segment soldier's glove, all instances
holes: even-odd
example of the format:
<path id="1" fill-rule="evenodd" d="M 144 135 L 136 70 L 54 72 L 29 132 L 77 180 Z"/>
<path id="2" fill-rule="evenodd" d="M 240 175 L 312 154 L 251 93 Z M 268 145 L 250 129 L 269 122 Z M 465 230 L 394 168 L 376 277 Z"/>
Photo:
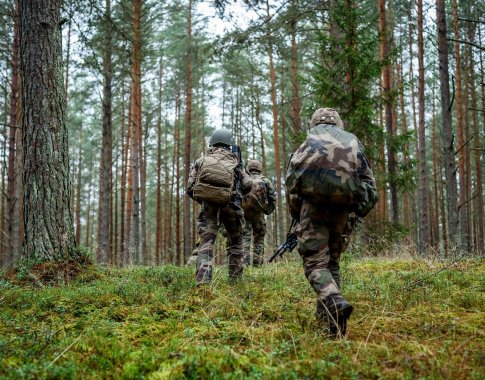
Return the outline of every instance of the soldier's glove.
<path id="1" fill-rule="evenodd" d="M 376 204 L 378 200 L 378 196 L 376 191 L 375 188 L 364 182 L 363 184 L 366 190 L 366 199 L 362 202 L 361 202 L 356 206 L 355 210 L 353 210 L 358 217 L 362 217 L 362 218 L 368 215 L 371 210 L 373 209 Z"/>

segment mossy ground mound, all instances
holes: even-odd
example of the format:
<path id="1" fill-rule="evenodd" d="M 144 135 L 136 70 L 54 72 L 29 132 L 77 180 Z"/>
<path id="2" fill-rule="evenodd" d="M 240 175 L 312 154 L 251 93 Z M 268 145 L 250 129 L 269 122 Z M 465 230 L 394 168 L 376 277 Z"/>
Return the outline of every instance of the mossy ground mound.
<path id="1" fill-rule="evenodd" d="M 194 268 L 161 267 L 157 268 L 100 269 L 96 276 L 81 276 L 64 286 L 22 287 L 6 279 L 0 280 L 0 378 L 147 378 L 151 379 L 180 378 L 280 379 L 315 378 L 463 378 L 480 379 L 485 377 L 485 306 L 484 299 L 485 261 L 469 260 L 453 264 L 408 260 L 386 260 L 372 259 L 344 263 L 343 274 L 344 293 L 355 306 L 347 339 L 340 341 L 329 340 L 314 319 L 314 296 L 304 276 L 300 262 L 280 263 L 246 271 L 243 282 L 233 285 L 227 281 L 227 268 L 216 268 L 213 285 L 196 289 L 193 278 Z"/>
<path id="2" fill-rule="evenodd" d="M 78 249 L 73 255 L 73 258 L 62 260 L 51 261 L 31 262 L 26 261 L 20 263 L 16 267 L 8 269 L 2 277 L 12 285 L 45 287 L 45 285 L 52 286 L 64 285 L 79 278 L 84 281 L 88 279 L 97 279 L 102 276 L 98 269 L 93 263 L 92 259 L 87 251 Z"/>

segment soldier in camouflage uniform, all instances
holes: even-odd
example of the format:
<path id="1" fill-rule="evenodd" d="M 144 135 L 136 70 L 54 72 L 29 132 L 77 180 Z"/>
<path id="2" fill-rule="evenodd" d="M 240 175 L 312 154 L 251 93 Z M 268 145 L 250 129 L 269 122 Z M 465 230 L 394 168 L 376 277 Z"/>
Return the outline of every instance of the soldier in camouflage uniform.
<path id="1" fill-rule="evenodd" d="M 234 280 L 238 279 L 242 276 L 243 266 L 242 261 L 243 257 L 242 236 L 244 225 L 244 215 L 241 205 L 242 196 L 239 192 L 240 182 L 242 177 L 240 169 L 236 169 L 231 200 L 228 204 L 222 205 L 218 205 L 203 201 L 201 204 L 201 211 L 197 219 L 198 232 L 200 241 L 197 249 L 196 266 L 196 281 L 198 285 L 210 283 L 212 276 L 212 271 L 214 251 L 214 243 L 222 224 L 227 231 L 229 244 L 227 252 L 229 272 L 229 277 Z M 216 130 L 213 134 L 209 142 L 210 147 L 220 147 L 230 150 L 232 143 L 232 132 L 225 130 Z M 194 164 L 191 169 L 187 186 L 187 192 L 190 197 L 194 199 L 194 187 L 196 183 L 197 176 L 203 158 L 199 158 Z"/>
<path id="2" fill-rule="evenodd" d="M 246 166 L 246 170 L 248 174 L 242 184 L 244 217 L 246 222 L 243 234 L 244 263 L 250 265 L 250 256 L 251 238 L 253 237 L 254 241 L 253 262 L 253 266 L 262 266 L 264 259 L 264 239 L 266 231 L 266 227 L 265 214 L 270 214 L 274 211 L 276 203 L 276 194 L 273 185 L 269 179 L 262 175 L 262 163 L 257 160 L 249 160 Z M 252 186 L 262 186 L 255 191 Z M 249 196 L 253 199 L 248 200 Z"/>
<path id="3" fill-rule="evenodd" d="M 322 167 L 312 167 L 316 162 L 297 161 L 304 156 L 304 149 L 312 150 L 318 157 L 321 147 L 311 138 L 325 133 L 333 128 L 343 128 L 343 124 L 336 110 L 323 108 L 316 111 L 311 119 L 308 139 L 293 155 L 288 169 L 286 183 L 291 213 L 299 222 L 296 229 L 298 240 L 298 249 L 303 261 L 305 274 L 317 296 L 317 318 L 328 322 L 331 334 L 336 337 L 345 335 L 347 322 L 353 309 L 352 305 L 343 297 L 340 288 L 340 279 L 339 262 L 341 253 L 347 248 L 349 229 L 349 214 L 353 212 L 364 217 L 377 202 L 377 195 L 374 176 L 367 160 L 363 154 L 363 148 L 355 136 L 345 131 L 334 130 L 333 132 L 342 133 L 356 140 L 354 152 L 339 148 L 338 141 L 334 141 L 326 147 L 328 154 L 333 160 L 331 164 L 336 171 L 338 180 L 351 175 L 352 170 L 356 171 L 364 197 L 362 201 L 351 206 L 342 203 L 322 202 L 312 196 L 319 191 L 318 187 L 326 187 L 325 181 L 334 179 L 324 176 Z M 306 170 L 312 174 L 305 184 L 298 180 L 298 171 Z M 359 167 L 353 167 L 347 162 L 352 152 L 358 157 Z M 307 191 L 302 190 L 306 185 Z"/>

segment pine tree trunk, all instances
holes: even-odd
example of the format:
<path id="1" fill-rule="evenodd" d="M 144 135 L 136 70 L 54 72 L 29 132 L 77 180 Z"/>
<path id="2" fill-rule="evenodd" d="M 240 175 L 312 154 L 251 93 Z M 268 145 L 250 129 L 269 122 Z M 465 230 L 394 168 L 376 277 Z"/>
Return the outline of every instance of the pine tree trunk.
<path id="1" fill-rule="evenodd" d="M 64 94 L 65 99 L 67 104 L 68 94 L 69 74 L 70 53 L 71 41 L 71 34 L 72 20 L 69 20 L 68 28 L 67 41 L 66 53 L 65 70 Z"/>
<path id="2" fill-rule="evenodd" d="M 413 128 L 414 133 L 417 137 L 417 132 L 418 128 L 416 107 L 415 86 L 414 70 L 413 63 L 413 59 L 409 59 L 409 77 L 411 97 L 412 114 Z M 418 228 L 417 215 L 418 213 L 416 205 L 416 198 L 413 193 L 411 201 L 411 224 L 413 227 L 413 233 L 415 241 L 417 242 L 419 238 L 418 235 Z M 409 51 L 409 56 L 414 58 L 413 45 L 413 29 L 414 21 L 411 14 L 411 10 L 410 8 L 408 19 L 409 26 L 408 29 Z M 417 140 L 416 143 L 416 154 L 415 159 L 417 159 Z"/>
<path id="3" fill-rule="evenodd" d="M 82 146 L 83 144 L 82 123 L 79 134 L 79 140 L 78 163 L 77 172 L 76 197 L 76 206 L 75 210 L 76 222 L 76 227 L 75 231 L 76 237 L 76 244 L 79 246 L 81 243 L 81 214 L 82 180 L 82 161 L 83 155 Z"/>
<path id="4" fill-rule="evenodd" d="M 133 167 L 131 163 L 133 153 L 132 150 L 133 130 L 131 121 L 133 117 L 131 104 L 132 102 L 131 94 L 130 97 L 128 116 L 128 129 L 126 141 L 126 154 L 125 152 L 126 167 L 125 171 L 127 172 L 126 183 L 126 191 L 125 195 L 126 199 L 125 216 L 125 222 L 123 255 L 125 265 L 131 263 L 130 250 L 131 215 L 132 211 L 133 175 Z M 133 83 L 130 84 L 130 94 L 133 92 Z"/>
<path id="5" fill-rule="evenodd" d="M 155 265 L 161 265 L 162 236 L 163 219 L 162 210 L 161 174 L 162 168 L 162 130 L 161 126 L 162 122 L 162 84 L 163 72 L 162 57 L 160 57 L 159 65 L 158 98 L 157 138 L 157 182 L 156 219 L 156 228 L 155 251 Z"/>
<path id="6" fill-rule="evenodd" d="M 460 39 L 459 32 L 457 9 L 457 0 L 453 0 L 453 22 L 454 36 L 455 40 L 454 44 L 456 67 L 456 107 L 457 131 L 458 157 L 459 179 L 459 204 L 458 208 L 459 214 L 461 250 L 468 251 L 468 218 L 466 210 L 466 204 L 467 200 L 466 196 L 465 161 L 464 136 L 463 127 L 463 100 L 461 74 L 461 59 L 460 48 L 458 40 Z"/>
<path id="7" fill-rule="evenodd" d="M 271 87 L 272 110 L 273 118 L 273 134 L 274 144 L 276 184 L 277 200 L 277 214 L 278 218 L 277 229 L 280 233 L 276 235 L 277 240 L 282 239 L 284 233 L 283 220 L 282 191 L 281 171 L 280 160 L 279 132 L 278 129 L 278 112 L 276 90 L 276 82 L 275 71 L 273 61 L 273 48 L 271 34 L 269 34 L 270 38 L 268 40 L 268 50 L 269 64 Z M 268 18 L 270 17 L 269 10 L 269 0 L 266 3 L 267 14 Z"/>
<path id="8" fill-rule="evenodd" d="M 20 0 L 21 30 L 20 53 L 23 77 L 23 146 L 27 147 L 24 158 L 24 199 L 25 239 L 23 249 L 24 257 L 40 260 L 53 260 L 72 258 L 76 244 L 73 228 L 73 219 L 70 203 L 70 187 L 67 129 L 65 119 L 65 104 L 62 73 L 61 24 L 60 11 L 62 0 Z"/>
<path id="9" fill-rule="evenodd" d="M 457 209 L 457 184 L 455 174 L 455 165 L 453 135 L 452 122 L 450 104 L 449 71 L 448 62 L 448 50 L 446 36 L 446 17 L 444 0 L 437 0 L 436 4 L 438 39 L 439 71 L 440 75 L 441 97 L 442 119 L 442 131 L 443 165 L 445 170 L 448 223 L 448 230 L 450 242 L 455 249 L 458 245 L 458 241 L 457 230 L 458 226 Z"/>
<path id="10" fill-rule="evenodd" d="M 475 251 L 479 253 L 483 251 L 485 247 L 484 238 L 484 223 L 485 225 L 484 216 L 483 187 L 482 182 L 481 159 L 481 153 L 479 126 L 477 111 L 477 99 L 475 82 L 474 61 L 472 56 L 469 57 L 470 73 L 471 107 L 473 111 L 473 147 L 475 166 L 475 178 L 476 200 L 475 212 L 477 216 L 476 241 Z M 482 82 L 482 91 L 484 86 Z"/>
<path id="11" fill-rule="evenodd" d="M 171 249 L 171 245 L 170 241 L 171 237 L 171 227 L 172 221 L 171 215 L 172 205 L 171 200 L 173 195 L 170 191 L 170 184 L 169 159 L 169 144 L 168 137 L 169 133 L 168 129 L 168 124 L 166 122 L 164 132 L 165 140 L 164 149 L 164 189 L 163 193 L 164 199 L 164 220 L 164 231 L 161 263 L 172 262 L 167 259 L 167 254 Z M 174 163 L 172 162 L 172 168 Z"/>
<path id="12" fill-rule="evenodd" d="M 191 161 L 191 145 L 192 111 L 192 49 L 191 45 L 192 31 L 192 0 L 189 0 L 189 5 L 187 25 L 188 50 L 187 52 L 185 94 L 186 98 L 185 123 L 185 142 L 184 165 L 184 189 L 188 183 Z M 191 226 L 190 197 L 184 192 L 183 200 L 184 216 L 184 226 L 183 231 L 184 239 L 183 246 L 185 259 L 189 258 L 192 252 Z"/>
<path id="13" fill-rule="evenodd" d="M 7 194 L 6 188 L 7 162 L 7 128 L 5 127 L 2 134 L 3 139 L 2 150 L 2 178 L 0 204 L 1 209 L 0 216 L 0 268 L 6 266 L 6 243 L 5 238 L 6 232 L 5 228 L 6 216 L 6 199 L 5 194 Z M 8 107 L 7 105 L 8 101 L 8 96 L 7 87 L 4 90 L 4 97 L 3 124 L 7 127 L 7 123 Z"/>
<path id="14" fill-rule="evenodd" d="M 298 71 L 298 48 L 296 40 L 298 5 L 298 0 L 291 0 L 291 13 L 292 13 L 289 25 L 291 37 L 291 78 L 292 100 L 292 121 L 291 126 L 293 133 L 297 135 L 301 133 L 300 101 L 299 100 Z M 292 146 L 294 151 L 299 147 L 298 139 L 294 139 Z"/>
<path id="15" fill-rule="evenodd" d="M 17 122 L 17 117 L 19 97 L 19 87 L 20 83 L 19 76 L 19 25 L 20 21 L 19 14 L 19 6 L 18 1 L 16 3 L 14 17 L 14 29 L 11 80 L 10 107 L 10 121 L 8 152 L 7 189 L 7 213 L 6 222 L 7 230 L 6 237 L 7 241 L 4 261 L 6 266 L 12 265 L 15 255 L 19 253 L 18 228 L 19 221 L 17 218 L 18 201 L 15 196 L 15 187 L 16 177 L 19 173 L 15 173 L 15 167 L 16 147 L 16 138 L 18 125 Z"/>
<path id="16" fill-rule="evenodd" d="M 127 248 L 125 230 L 126 232 L 125 220 L 126 222 L 126 215 L 125 211 L 127 204 L 126 196 L 127 188 L 127 167 L 129 148 L 129 128 L 126 130 L 125 113 L 125 93 L 124 80 L 121 83 L 121 155 L 120 202 L 120 232 L 119 241 L 120 265 L 124 265 L 127 263 L 126 259 L 126 255 Z"/>
<path id="17" fill-rule="evenodd" d="M 435 88 L 433 84 L 432 107 L 432 146 L 433 168 L 433 179 L 434 201 L 433 207 L 431 208 L 432 212 L 433 221 L 432 225 L 434 229 L 434 239 L 432 242 L 433 247 L 439 247 L 439 240 L 440 242 L 439 233 L 439 196 L 438 183 L 441 179 L 441 171 L 438 172 L 438 162 L 437 151 L 436 144 L 437 146 L 436 128 L 437 130 L 436 121 L 435 92 Z"/>
<path id="18" fill-rule="evenodd" d="M 422 254 L 427 249 L 430 244 L 430 236 L 428 216 L 428 197 L 426 157 L 425 115 L 424 70 L 424 52 L 423 29 L 423 5 L 422 0 L 418 0 L 418 89 L 419 117 L 418 137 L 418 160 L 419 204 L 419 249 Z"/>
<path id="19" fill-rule="evenodd" d="M 12 229 L 13 239 L 15 243 L 14 248 L 14 254 L 18 254 L 20 253 L 24 238 L 23 195 L 24 190 L 23 177 L 23 158 L 24 154 L 23 143 L 22 114 L 22 98 L 19 98 L 17 106 L 17 114 L 16 112 L 17 119 L 16 124 L 18 127 L 16 131 L 16 143 L 15 166 L 14 173 L 15 171 L 14 184 L 14 198 L 16 202 L 14 209 L 13 219 L 16 223 Z"/>
<path id="20" fill-rule="evenodd" d="M 118 186 L 119 176 L 119 162 L 118 157 L 120 157 L 120 151 L 119 136 L 115 136 L 114 139 L 115 143 L 114 152 L 114 165 L 115 171 L 114 176 L 112 179 L 112 185 L 113 191 L 112 195 L 111 214 L 112 223 L 110 228 L 111 230 L 111 235 L 110 242 L 112 249 L 112 260 L 111 264 L 116 266 L 120 266 L 119 253 L 119 220 L 118 216 L 119 198 L 119 190 Z"/>
<path id="21" fill-rule="evenodd" d="M 388 137 L 387 146 L 388 176 L 391 200 L 391 220 L 393 224 L 398 224 L 399 220 L 398 199 L 397 188 L 395 179 L 397 174 L 397 165 L 395 149 L 392 142 L 394 137 L 393 130 L 392 104 L 391 89 L 391 69 L 389 63 L 384 66 L 382 75 L 383 79 L 384 100 L 386 133 Z M 387 25 L 386 18 L 386 13 L 385 0 L 379 0 L 380 27 L 381 35 L 381 56 L 383 59 L 387 59 L 389 55 L 389 46 Z"/>
<path id="22" fill-rule="evenodd" d="M 140 235 L 140 153 L 141 125 L 141 48 L 141 0 L 134 0 L 133 5 L 133 28 L 134 34 L 133 43 L 131 81 L 132 81 L 130 102 L 131 112 L 130 126 L 132 131 L 131 152 L 131 168 L 132 172 L 131 183 L 131 203 L 130 226 L 130 257 L 133 263 L 138 264 L 140 259 L 140 249 L 139 245 Z"/>
<path id="23" fill-rule="evenodd" d="M 149 126 L 151 121 L 148 117 L 145 127 L 145 132 L 143 141 L 143 145 L 140 145 L 140 188 L 140 208 L 142 241 L 141 248 L 141 258 L 140 262 L 144 265 L 150 265 L 151 263 L 150 255 L 148 247 L 147 238 L 148 240 L 147 233 L 146 210 L 146 191 L 147 159 L 147 145 L 149 133 Z"/>
<path id="24" fill-rule="evenodd" d="M 100 264 L 107 264 L 111 256 L 110 236 L 110 232 L 112 180 L 112 75 L 111 52 L 111 25 L 108 24 L 111 16 L 111 7 L 110 0 L 105 0 L 104 38 L 103 55 L 103 75 L 104 79 L 103 94 L 103 112 L 102 135 L 100 161 L 99 184 L 98 232 L 97 237 L 98 242 L 97 249 L 97 259 Z"/>
<path id="25" fill-rule="evenodd" d="M 404 96 L 404 92 L 402 80 L 403 76 L 402 55 L 403 52 L 401 50 L 401 63 L 398 68 L 397 73 L 397 85 L 399 93 L 400 104 L 401 122 L 401 128 L 403 136 L 408 134 L 407 120 L 405 107 Z M 409 194 L 406 190 L 403 195 L 403 203 L 404 225 L 409 228 L 410 227 L 409 208 Z M 409 145 L 406 143 L 403 148 L 403 152 L 404 164 L 409 167 Z"/>
<path id="26" fill-rule="evenodd" d="M 88 190 L 88 194 L 87 198 L 88 206 L 86 214 L 86 218 L 85 237 L 85 247 L 89 247 L 90 243 L 91 220 L 91 178 L 89 178 Z"/>
<path id="27" fill-rule="evenodd" d="M 180 214 L 181 209 L 180 204 L 180 155 L 181 151 L 180 146 L 180 126 L 181 102 L 180 85 L 177 92 L 176 107 L 176 111 L 175 142 L 176 146 L 174 159 L 176 171 L 175 178 L 176 183 L 175 184 L 175 235 L 176 257 L 177 265 L 184 265 L 184 255 L 181 247 Z"/>
<path id="28" fill-rule="evenodd" d="M 379 218 L 380 222 L 383 222 L 387 220 L 388 211 L 387 208 L 388 201 L 387 200 L 387 193 L 385 184 L 378 187 L 379 201 L 377 205 Z M 384 144 L 381 144 L 379 151 L 379 158 L 377 166 L 377 172 L 382 174 L 378 177 L 378 181 L 383 184 L 385 183 L 384 179 L 379 181 L 379 177 L 383 177 L 385 174 L 385 153 Z M 383 128 L 383 112 L 382 107 L 379 107 L 379 112 L 377 116 L 377 124 L 381 128 Z M 380 83 L 380 95 L 382 98 L 382 77 Z"/>

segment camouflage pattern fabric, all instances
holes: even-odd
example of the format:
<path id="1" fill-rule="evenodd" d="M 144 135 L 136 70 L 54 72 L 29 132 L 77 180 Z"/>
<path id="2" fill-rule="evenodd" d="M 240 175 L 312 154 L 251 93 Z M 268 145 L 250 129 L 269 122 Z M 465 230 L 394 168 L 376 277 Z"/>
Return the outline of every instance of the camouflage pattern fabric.
<path id="1" fill-rule="evenodd" d="M 275 210 L 276 202 L 276 193 L 273 185 L 269 179 L 256 171 L 251 172 L 246 172 L 241 186 L 243 195 L 243 208 L 245 212 L 245 217 L 253 218 L 258 217 L 261 212 L 267 215 L 271 214 Z"/>
<path id="2" fill-rule="evenodd" d="M 288 166 L 286 184 L 289 194 L 299 194 L 304 198 L 313 200 L 315 203 L 322 202 L 345 204 L 357 204 L 365 200 L 366 190 L 359 177 L 358 171 L 367 164 L 363 153 L 363 148 L 356 136 L 333 125 L 320 124 L 310 130 L 306 140 L 293 155 Z"/>
<path id="3" fill-rule="evenodd" d="M 198 230 L 200 241 L 196 263 L 196 280 L 197 284 L 208 283 L 212 280 L 212 272 L 214 252 L 214 243 L 222 223 L 228 234 L 228 239 L 229 243 L 227 252 L 229 272 L 229 277 L 236 280 L 242 276 L 243 266 L 242 260 L 243 256 L 242 235 L 244 224 L 243 210 L 237 204 L 233 203 L 220 207 L 203 202 L 201 211 L 197 220 Z"/>
<path id="4" fill-rule="evenodd" d="M 251 241 L 253 237 L 253 244 L 254 248 L 253 253 L 253 265 L 258 266 L 262 265 L 264 261 L 264 239 L 266 232 L 266 224 L 264 215 L 261 211 L 258 217 L 249 219 L 245 218 L 245 225 L 243 235 L 243 241 L 244 257 L 243 262 L 248 265 L 250 264 L 250 253 Z"/>
<path id="5" fill-rule="evenodd" d="M 303 200 L 300 213 L 300 221 L 297 226 L 296 231 L 298 238 L 298 250 L 303 260 L 304 270 L 306 276 L 317 296 L 317 302 L 325 303 L 325 300 L 330 296 L 340 296 L 340 272 L 339 263 L 341 254 L 347 247 L 347 243 L 344 236 L 349 212 L 345 207 L 337 205 L 335 206 L 325 207 Z"/>

